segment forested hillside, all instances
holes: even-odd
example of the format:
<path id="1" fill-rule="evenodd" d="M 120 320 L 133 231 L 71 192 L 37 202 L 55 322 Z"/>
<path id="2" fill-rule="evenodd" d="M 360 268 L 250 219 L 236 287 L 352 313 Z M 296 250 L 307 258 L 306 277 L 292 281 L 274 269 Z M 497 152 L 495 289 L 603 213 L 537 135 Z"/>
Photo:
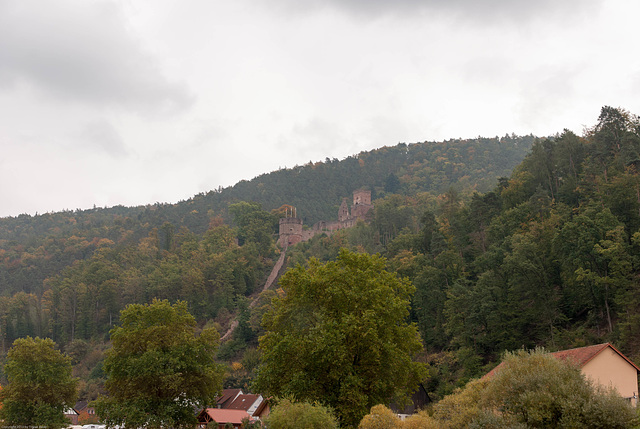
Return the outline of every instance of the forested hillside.
<path id="1" fill-rule="evenodd" d="M 288 169 L 283 169 L 257 177 L 250 181 L 243 181 L 217 194 L 213 193 L 195 197 L 191 202 L 209 204 L 217 210 L 227 202 L 238 200 L 259 202 L 268 211 L 286 203 L 297 207 L 299 215 L 307 225 L 334 218 L 343 197 L 350 197 L 353 190 L 364 187 L 372 190 L 372 200 L 388 194 L 415 195 L 424 191 L 438 195 L 453 187 L 459 190 L 485 192 L 491 189 L 499 177 L 508 176 L 513 168 L 522 160 L 534 141 L 534 136 L 506 136 L 502 138 L 481 138 L 470 140 L 455 140 L 397 145 L 355 155 L 340 161 L 328 158 L 323 162 L 312 163 Z"/>
<path id="2" fill-rule="evenodd" d="M 126 255 L 141 247 L 150 246 L 158 249 L 155 256 L 163 259 L 165 251 L 172 255 L 187 237 L 200 245 L 213 230 L 223 224 L 237 228 L 226 232 L 231 243 L 238 237 L 240 248 L 244 248 L 245 234 L 228 205 L 244 201 L 260 204 L 267 212 L 286 204 L 295 205 L 307 224 L 323 219 L 333 220 L 342 197 L 349 197 L 354 189 L 366 186 L 379 196 L 391 193 L 406 195 L 428 192 L 434 196 L 452 186 L 465 192 L 488 189 L 497 177 L 508 173 L 524 156 L 533 141 L 533 137 L 513 137 L 498 139 L 457 140 L 440 143 L 401 144 L 361 154 L 339 161 L 334 159 L 266 174 L 226 189 L 199 195 L 180 203 L 128 208 L 124 207 L 100 208 L 0 219 L 0 299 L 4 300 L 0 310 L 5 324 L 4 337 L 9 343 L 18 336 L 29 334 L 56 334 L 49 323 L 59 317 L 85 317 L 83 310 L 77 313 L 74 304 L 69 316 L 53 295 L 60 281 L 98 261 L 116 265 L 121 269 L 130 265 L 143 272 L 145 261 L 158 262 L 137 255 L 135 260 L 129 261 Z M 120 301 L 108 310 L 94 308 L 98 312 L 104 310 L 112 317 L 125 304 L 140 299 L 147 300 L 157 294 L 151 286 L 141 286 L 145 292 L 127 300 L 120 281 L 113 292 Z M 263 241 L 261 253 L 253 253 L 253 257 L 272 257 L 272 251 L 266 243 L 277 230 L 273 223 L 259 240 Z M 97 331 L 82 333 L 80 338 L 89 338 L 96 333 L 109 331 L 97 315 L 91 323 L 101 326 Z M 249 293 L 253 290 L 254 283 L 262 280 L 262 271 L 251 268 Z M 95 278 L 79 283 L 99 289 L 103 281 Z M 215 317 L 216 311 L 197 312 L 198 317 Z M 71 331 L 65 338 L 76 337 L 75 324 Z M 187 295 L 173 294 L 173 298 L 187 299 Z M 278 221 L 263 213 L 270 223 Z M 101 299 L 99 305 L 106 305 L 107 300 Z M 187 256 L 185 264 L 190 266 L 191 260 Z M 88 261 L 78 266 L 79 261 Z"/>
<path id="3" fill-rule="evenodd" d="M 0 219 L 0 352 L 4 353 L 16 338 L 27 336 L 48 336 L 73 357 L 77 374 L 89 381 L 80 397 L 95 397 L 100 381 L 100 361 L 109 330 L 118 323 L 119 312 L 129 303 L 149 302 L 154 298 L 185 300 L 201 325 L 209 323 L 224 331 L 235 316 L 240 315 L 240 325 L 233 340 L 225 344 L 220 353 L 222 359 L 236 358 L 248 346 L 255 346 L 262 306 L 247 310 L 247 299 L 261 286 L 278 256 L 276 247 L 277 215 L 270 212 L 284 204 L 295 205 L 307 225 L 321 219 L 334 221 L 340 201 L 362 186 L 371 189 L 375 198 L 381 199 L 378 213 L 379 243 L 386 243 L 404 224 L 384 214 L 384 206 L 396 211 L 393 205 L 397 198 L 435 202 L 440 193 L 450 189 L 463 195 L 488 190 L 522 160 L 534 141 L 533 136 L 500 138 L 401 144 L 355 155 L 340 161 L 335 159 L 277 171 L 174 204 L 156 204 L 151 206 L 99 208 Z M 247 378 L 249 371 L 231 374 L 229 383 Z M 256 364 L 250 362 L 255 353 L 249 353 L 246 368 L 250 369 Z"/>
<path id="4" fill-rule="evenodd" d="M 418 324 L 425 349 L 420 357 L 431 369 L 426 385 L 432 398 L 439 398 L 469 378 L 478 376 L 495 363 L 503 351 L 542 345 L 554 350 L 611 340 L 631 358 L 640 358 L 638 276 L 640 265 L 640 127 L 638 117 L 620 109 L 604 107 L 594 126 L 581 137 L 567 130 L 550 138 L 512 137 L 398 145 L 347 158 L 285 169 L 180 203 L 131 208 L 120 207 L 0 219 L 0 330 L 4 352 L 15 338 L 28 335 L 49 336 L 75 359 L 77 374 L 86 380 L 81 397 L 94 398 L 101 381 L 100 361 L 110 328 L 117 324 L 119 312 L 128 304 L 149 302 L 154 298 L 185 301 L 201 326 L 216 326 L 222 333 L 237 316 L 238 329 L 219 351 L 220 360 L 242 362 L 229 367 L 226 385 L 242 387 L 251 380 L 259 357 L 255 348 L 272 291 L 258 292 L 281 250 L 276 247 L 277 208 L 284 204 L 295 205 L 307 225 L 321 219 L 334 220 L 341 199 L 362 186 L 372 190 L 375 208 L 371 224 L 362 223 L 330 236 L 322 235 L 288 249 L 288 265 L 306 262 L 310 256 L 325 261 L 336 259 L 341 247 L 383 255 L 389 270 L 410 279 L 415 286 L 410 319 Z"/>
<path id="5" fill-rule="evenodd" d="M 537 140 L 530 153 L 508 179 L 502 179 L 492 191 L 465 199 L 450 191 L 438 197 L 435 205 L 410 196 L 391 195 L 376 201 L 376 216 L 371 226 L 363 225 L 334 236 L 321 238 L 298 246 L 297 261 L 315 255 L 331 260 L 341 246 L 381 252 L 388 258 L 389 268 L 412 280 L 417 289 L 412 303 L 412 318 L 420 327 L 425 347 L 424 358 L 432 367 L 428 390 L 439 398 L 462 380 L 481 375 L 498 359 L 503 351 L 542 346 L 555 350 L 611 341 L 633 359 L 640 359 L 639 329 L 640 325 L 640 176 L 637 170 L 640 160 L 640 122 L 636 116 L 622 110 L 604 107 L 597 122 L 582 138 L 567 130 L 556 137 Z M 385 246 L 377 237 L 392 225 L 393 229 Z"/>

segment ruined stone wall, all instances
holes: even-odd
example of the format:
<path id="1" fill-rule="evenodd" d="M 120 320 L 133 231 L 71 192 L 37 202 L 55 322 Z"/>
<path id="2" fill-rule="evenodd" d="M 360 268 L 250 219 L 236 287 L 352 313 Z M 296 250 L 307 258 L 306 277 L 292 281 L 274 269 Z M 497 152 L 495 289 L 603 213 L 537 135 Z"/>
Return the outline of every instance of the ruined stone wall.
<path id="1" fill-rule="evenodd" d="M 279 225 L 279 235 L 278 244 L 285 247 L 303 241 L 307 241 L 317 234 L 323 233 L 330 235 L 334 232 L 339 230 L 354 227 L 359 220 L 367 221 L 367 216 L 369 212 L 373 207 L 371 203 L 371 191 L 362 189 L 353 192 L 353 205 L 350 213 L 346 198 L 344 198 L 338 211 L 338 221 L 329 222 L 323 221 L 318 222 L 310 229 L 304 231 L 302 227 L 303 221 L 298 218 L 281 218 Z"/>
<path id="2" fill-rule="evenodd" d="M 343 198 L 343 199 L 338 211 L 338 219 L 339 221 L 343 221 L 349 218 L 349 211 L 346 198 Z"/>
<path id="3" fill-rule="evenodd" d="M 373 207 L 373 205 L 370 205 L 360 204 L 353 207 L 352 206 L 351 216 L 353 219 L 360 220 L 366 220 L 367 216 L 369 212 Z"/>

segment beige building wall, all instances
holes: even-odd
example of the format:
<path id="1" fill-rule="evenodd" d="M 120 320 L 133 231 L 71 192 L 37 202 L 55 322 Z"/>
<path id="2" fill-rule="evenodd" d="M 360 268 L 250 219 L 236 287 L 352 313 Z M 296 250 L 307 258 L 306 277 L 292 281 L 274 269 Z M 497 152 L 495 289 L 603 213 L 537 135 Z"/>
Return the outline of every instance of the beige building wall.
<path id="1" fill-rule="evenodd" d="M 581 368 L 583 373 L 589 379 L 606 387 L 610 386 L 616 389 L 623 398 L 630 398 L 631 404 L 635 407 L 637 403 L 638 389 L 637 370 L 623 358 L 611 348 L 607 347 L 598 354 Z"/>

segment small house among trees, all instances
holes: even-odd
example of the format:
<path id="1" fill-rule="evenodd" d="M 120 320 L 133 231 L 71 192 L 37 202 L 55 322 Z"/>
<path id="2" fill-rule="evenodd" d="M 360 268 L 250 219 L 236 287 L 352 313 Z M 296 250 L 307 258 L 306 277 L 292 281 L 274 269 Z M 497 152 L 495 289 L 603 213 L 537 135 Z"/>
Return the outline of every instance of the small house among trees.
<path id="1" fill-rule="evenodd" d="M 198 418 L 198 427 L 203 428 L 208 428 L 211 423 L 214 422 L 218 424 L 219 429 L 225 429 L 230 424 L 235 428 L 241 428 L 244 421 L 251 421 L 253 420 L 247 412 L 243 410 L 237 410 L 213 408 L 206 408 L 199 413 Z"/>
<path id="2" fill-rule="evenodd" d="M 585 377 L 594 383 L 601 385 L 607 388 L 612 387 L 624 398 L 629 401 L 632 406 L 636 407 L 638 399 L 638 373 L 640 369 L 629 359 L 610 343 L 604 343 L 596 345 L 577 348 L 555 352 L 550 354 L 559 360 L 571 362 L 580 368 Z M 484 376 L 489 379 L 502 368 L 502 363 Z"/>
<path id="3" fill-rule="evenodd" d="M 78 425 L 78 421 L 79 413 L 73 408 L 67 408 L 64 413 L 65 417 L 70 421 L 71 425 Z"/>
<path id="4" fill-rule="evenodd" d="M 199 424 L 208 423 L 213 419 L 218 423 L 222 423 L 220 419 L 239 419 L 259 420 L 269 415 L 269 408 L 267 403 L 261 395 L 257 394 L 246 394 L 240 389 L 224 389 L 216 401 L 216 408 L 206 408 L 199 414 L 198 419 Z M 245 414 L 239 413 L 225 413 L 221 411 L 241 411 Z M 234 424 L 233 420 L 223 422 Z"/>
<path id="5" fill-rule="evenodd" d="M 217 408 L 221 408 L 223 409 L 228 407 L 238 396 L 243 394 L 242 389 L 224 389 L 221 395 L 216 399 L 217 404 Z"/>
<path id="6" fill-rule="evenodd" d="M 232 410 L 242 410 L 246 412 L 252 416 L 259 406 L 263 401 L 262 396 L 257 394 L 241 394 L 236 397 L 234 401 L 225 408 Z"/>
<path id="7" fill-rule="evenodd" d="M 633 407 L 637 406 L 638 396 L 638 373 L 640 369 L 629 359 L 619 351 L 611 343 L 605 343 L 597 345 L 573 349 L 552 353 L 553 356 L 561 360 L 566 360 L 571 361 L 578 365 L 584 375 L 595 383 L 608 387 L 612 387 L 616 389 L 621 396 L 629 401 Z"/>

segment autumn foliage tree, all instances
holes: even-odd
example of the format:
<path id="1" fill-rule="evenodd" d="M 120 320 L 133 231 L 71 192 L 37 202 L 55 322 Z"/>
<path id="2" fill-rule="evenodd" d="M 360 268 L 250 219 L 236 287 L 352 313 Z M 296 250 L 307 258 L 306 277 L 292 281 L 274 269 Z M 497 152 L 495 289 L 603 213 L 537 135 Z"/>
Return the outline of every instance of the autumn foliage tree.
<path id="1" fill-rule="evenodd" d="M 306 402 L 296 402 L 289 399 L 282 399 L 272 410 L 266 421 L 269 428 L 274 429 L 297 429 L 301 428 L 310 429 L 338 429 L 338 423 L 333 413 L 330 409 L 319 404 L 314 404 Z"/>
<path id="2" fill-rule="evenodd" d="M 310 259 L 308 268 L 298 266 L 288 271 L 279 281 L 283 288 L 262 320 L 267 333 L 259 339 L 263 362 L 258 371 L 256 387 L 259 391 L 276 396 L 290 396 L 303 401 L 318 401 L 333 408 L 343 427 L 355 427 L 372 405 L 390 400 L 395 396 L 405 396 L 413 391 L 424 374 L 423 365 L 411 360 L 421 347 L 416 326 L 407 322 L 409 300 L 414 290 L 410 283 L 385 270 L 385 261 L 381 256 L 355 253 L 343 249 L 336 260 L 322 265 L 317 259 Z"/>

